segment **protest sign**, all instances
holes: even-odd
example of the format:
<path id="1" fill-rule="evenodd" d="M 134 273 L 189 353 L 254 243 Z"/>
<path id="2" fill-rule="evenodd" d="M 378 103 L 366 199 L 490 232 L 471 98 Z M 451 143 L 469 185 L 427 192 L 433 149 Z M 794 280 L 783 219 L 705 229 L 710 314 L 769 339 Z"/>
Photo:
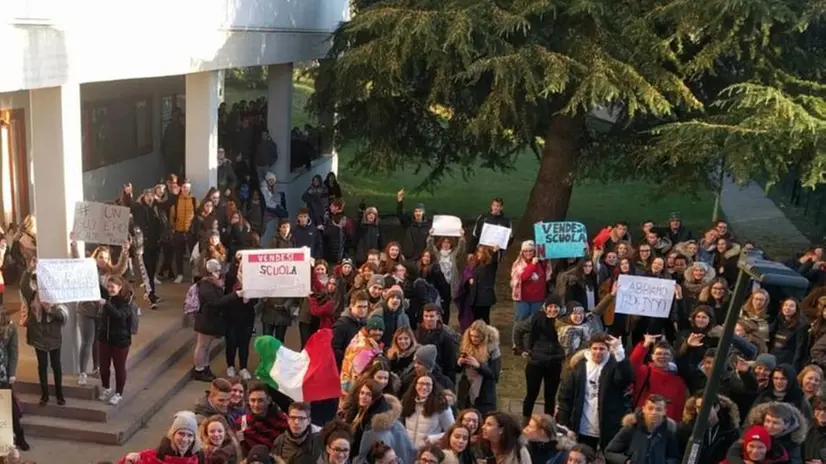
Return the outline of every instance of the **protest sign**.
<path id="1" fill-rule="evenodd" d="M 485 223 L 482 228 L 481 234 L 479 238 L 479 244 L 489 246 L 497 246 L 503 250 L 507 249 L 512 230 L 510 228 Z"/>
<path id="2" fill-rule="evenodd" d="M 12 421 L 12 389 L 2 389 L 0 392 L 0 456 L 7 456 L 14 447 L 14 435 Z"/>
<path id="3" fill-rule="evenodd" d="M 566 221 L 564 222 L 542 222 L 534 224 L 534 233 L 538 257 L 548 259 L 571 258 L 578 258 L 586 255 L 587 243 L 587 235 L 585 226 L 582 223 Z"/>
<path id="4" fill-rule="evenodd" d="M 130 209 L 126 207 L 93 202 L 78 201 L 75 205 L 73 228 L 75 240 L 98 244 L 121 245 L 127 240 L 129 231 Z"/>
<path id="5" fill-rule="evenodd" d="M 462 223 L 460 218 L 454 216 L 442 215 L 435 215 L 432 220 L 433 236 L 450 237 L 460 237 L 462 234 Z"/>
<path id="6" fill-rule="evenodd" d="M 39 259 L 37 263 L 37 286 L 41 301 L 51 303 L 62 303 L 88 301 L 96 301 L 101 300 L 100 281 L 95 260 L 90 258 L 83 259 Z"/>
<path id="7" fill-rule="evenodd" d="M 628 275 L 620 275 L 617 285 L 617 291 L 615 305 L 615 312 L 619 314 L 637 315 L 650 317 L 665 318 L 669 317 L 675 290 L 675 284 L 674 280 Z"/>
<path id="8" fill-rule="evenodd" d="M 276 249 L 248 250 L 242 251 L 242 280 L 244 298 L 285 297 L 307 298 L 311 291 L 311 261 L 309 248 L 297 248 L 293 249 Z"/>

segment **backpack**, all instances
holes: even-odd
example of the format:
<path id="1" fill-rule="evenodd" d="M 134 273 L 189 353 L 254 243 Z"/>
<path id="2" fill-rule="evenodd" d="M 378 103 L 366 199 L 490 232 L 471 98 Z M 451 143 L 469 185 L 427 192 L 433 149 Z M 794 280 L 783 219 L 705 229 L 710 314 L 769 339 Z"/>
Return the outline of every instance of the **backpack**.
<path id="1" fill-rule="evenodd" d="M 437 289 L 430 283 L 422 278 L 418 278 L 414 284 L 415 285 L 421 285 L 424 290 L 423 295 L 425 299 L 422 303 L 423 305 L 428 303 L 433 304 L 439 308 L 440 312 L 443 312 L 442 307 L 442 303 L 440 295 Z"/>
<path id="2" fill-rule="evenodd" d="M 184 314 L 190 314 L 198 312 L 200 309 L 200 304 L 198 284 L 194 282 L 187 291 L 183 306 Z"/>

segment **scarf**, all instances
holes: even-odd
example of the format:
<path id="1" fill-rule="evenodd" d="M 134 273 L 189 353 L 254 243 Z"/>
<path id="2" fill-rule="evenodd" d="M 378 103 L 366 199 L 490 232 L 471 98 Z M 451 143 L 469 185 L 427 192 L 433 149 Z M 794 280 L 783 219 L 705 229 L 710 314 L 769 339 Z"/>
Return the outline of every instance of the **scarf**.
<path id="1" fill-rule="evenodd" d="M 440 250 L 438 258 L 439 267 L 447 282 L 451 282 L 453 277 L 453 261 L 451 257 L 451 250 Z"/>

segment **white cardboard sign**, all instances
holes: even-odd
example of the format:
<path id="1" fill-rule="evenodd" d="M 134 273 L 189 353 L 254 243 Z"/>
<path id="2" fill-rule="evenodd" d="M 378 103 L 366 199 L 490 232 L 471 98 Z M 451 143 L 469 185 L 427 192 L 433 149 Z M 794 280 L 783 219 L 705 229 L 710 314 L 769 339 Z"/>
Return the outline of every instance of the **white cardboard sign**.
<path id="1" fill-rule="evenodd" d="M 101 300 L 100 281 L 95 260 L 90 258 L 83 259 L 39 259 L 37 263 L 37 286 L 41 301 L 49 303 L 61 303 L 91 301 L 97 301 Z"/>
<path id="2" fill-rule="evenodd" d="M 432 220 L 433 236 L 444 237 L 460 237 L 462 234 L 462 223 L 461 219 L 455 216 L 443 215 L 435 215 Z"/>
<path id="3" fill-rule="evenodd" d="M 621 314 L 635 315 L 660 318 L 669 318 L 675 290 L 675 282 L 671 280 L 648 277 L 627 275 L 620 275 L 617 285 L 617 291 L 615 303 L 615 312 Z"/>
<path id="4" fill-rule="evenodd" d="M 497 246 L 502 250 L 507 249 L 512 231 L 510 228 L 485 223 L 482 228 L 481 234 L 479 238 L 479 244 L 489 246 Z"/>
<path id="5" fill-rule="evenodd" d="M 245 298 L 259 298 L 274 297 L 293 298 L 308 297 L 311 291 L 311 260 L 309 248 L 295 248 L 291 249 L 274 249 L 248 250 L 242 251 L 242 280 L 243 294 Z"/>
<path id="6" fill-rule="evenodd" d="M 130 209 L 126 207 L 94 202 L 78 201 L 75 206 L 73 229 L 77 240 L 96 244 L 121 245 L 127 240 L 129 232 Z"/>

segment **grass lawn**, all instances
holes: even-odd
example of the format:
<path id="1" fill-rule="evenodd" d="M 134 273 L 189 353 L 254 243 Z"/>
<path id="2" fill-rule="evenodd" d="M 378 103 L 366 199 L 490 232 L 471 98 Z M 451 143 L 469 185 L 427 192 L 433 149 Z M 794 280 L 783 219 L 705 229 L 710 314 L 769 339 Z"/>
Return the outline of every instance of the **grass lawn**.
<path id="1" fill-rule="evenodd" d="M 396 192 L 403 187 L 408 190 L 408 203 L 423 202 L 430 212 L 456 215 L 466 219 L 472 219 L 489 209 L 490 198 L 501 195 L 505 201 L 507 215 L 518 218 L 523 212 L 538 169 L 538 162 L 533 155 L 523 156 L 517 161 L 515 169 L 505 174 L 480 169 L 466 182 L 461 178 L 447 178 L 432 194 L 427 192 L 410 192 L 425 175 L 404 171 L 385 174 L 358 173 L 349 168 L 348 164 L 352 159 L 353 154 L 343 149 L 339 154 L 339 175 L 348 205 L 354 207 L 363 199 L 370 205 L 376 205 L 383 213 L 391 213 L 395 208 Z M 650 193 L 646 184 L 638 182 L 596 183 L 583 181 L 576 184 L 573 194 L 568 219 L 582 222 L 588 226 L 589 231 L 594 231 L 612 221 L 624 220 L 629 223 L 632 234 L 640 229 L 638 225 L 648 219 L 664 223 L 672 211 L 680 211 L 686 225 L 697 230 L 707 226 L 711 217 L 713 197 L 709 191 L 696 196 L 677 194 L 654 198 Z"/>

